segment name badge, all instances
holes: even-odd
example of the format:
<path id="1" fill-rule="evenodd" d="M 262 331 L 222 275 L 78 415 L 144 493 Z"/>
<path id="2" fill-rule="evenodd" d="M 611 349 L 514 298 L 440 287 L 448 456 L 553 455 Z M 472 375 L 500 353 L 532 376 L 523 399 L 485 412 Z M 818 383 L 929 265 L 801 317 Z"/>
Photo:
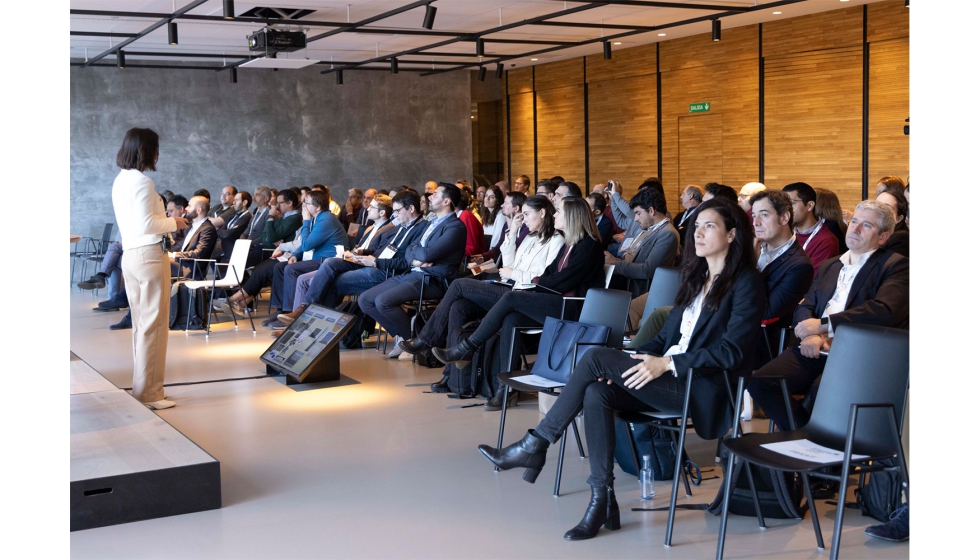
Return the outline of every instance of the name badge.
<path id="1" fill-rule="evenodd" d="M 384 259 L 390 259 L 394 257 L 397 252 L 397 248 L 392 245 L 388 245 L 378 256 L 377 258 Z"/>
<path id="2" fill-rule="evenodd" d="M 635 238 L 625 238 L 620 245 L 618 252 L 622 254 L 626 252 L 630 248 L 633 243 Z"/>
<path id="3" fill-rule="evenodd" d="M 312 260 L 314 251 L 310 250 L 303 253 L 303 260 L 306 261 Z"/>

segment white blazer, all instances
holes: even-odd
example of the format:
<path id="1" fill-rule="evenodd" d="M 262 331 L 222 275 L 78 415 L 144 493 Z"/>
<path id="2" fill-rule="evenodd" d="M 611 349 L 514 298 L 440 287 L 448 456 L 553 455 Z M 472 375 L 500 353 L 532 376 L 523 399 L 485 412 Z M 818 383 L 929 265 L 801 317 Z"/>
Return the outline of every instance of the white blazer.
<path id="1" fill-rule="evenodd" d="M 117 226 L 119 230 L 123 249 L 126 250 L 161 243 L 163 234 L 176 231 L 176 221 L 166 216 L 166 211 L 161 197 L 155 190 L 154 181 L 138 170 L 131 169 L 120 171 L 113 184 L 112 191 L 112 199 Z"/>
<path id="2" fill-rule="evenodd" d="M 543 245 L 537 237 L 530 234 L 526 235 L 520 246 L 516 247 L 517 232 L 509 232 L 500 248 L 503 266 L 514 269 L 511 279 L 516 283 L 530 283 L 534 277 L 541 276 L 550 263 L 557 257 L 564 245 L 564 239 L 561 233 L 557 232 Z"/>

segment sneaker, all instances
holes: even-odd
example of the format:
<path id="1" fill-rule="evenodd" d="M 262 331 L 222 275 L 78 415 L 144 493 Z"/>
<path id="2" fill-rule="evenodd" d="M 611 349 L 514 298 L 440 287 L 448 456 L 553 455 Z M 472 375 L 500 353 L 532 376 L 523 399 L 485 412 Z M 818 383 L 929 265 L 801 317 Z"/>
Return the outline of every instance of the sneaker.
<path id="1" fill-rule="evenodd" d="M 272 322 L 266 325 L 269 328 L 276 330 L 283 330 L 289 327 L 289 325 L 277 319 Z"/>
<path id="2" fill-rule="evenodd" d="M 175 402 L 163 399 L 165 400 L 154 401 L 154 402 L 143 403 L 146 407 L 152 410 L 159 410 L 171 408 L 177 404 Z"/>
<path id="3" fill-rule="evenodd" d="M 221 299 L 223 300 L 215 300 L 213 304 L 213 311 L 231 315 L 232 313 L 231 307 L 228 303 L 227 300 Z"/>
<path id="4" fill-rule="evenodd" d="M 267 318 L 266 320 L 262 321 L 261 326 L 267 327 L 278 320 L 276 314 L 274 314 Z"/>
<path id="5" fill-rule="evenodd" d="M 289 325 L 301 316 L 308 306 L 305 304 L 301 304 L 297 309 L 292 312 L 288 313 L 279 314 L 277 317 L 279 321 Z"/>
<path id="6" fill-rule="evenodd" d="M 909 505 L 907 503 L 893 512 L 889 517 L 889 521 L 885 524 L 867 527 L 864 532 L 866 536 L 896 542 L 902 542 L 909 539 Z"/>
<path id="7" fill-rule="evenodd" d="M 415 357 L 414 355 L 407 352 L 402 351 L 401 354 L 398 355 L 397 359 L 400 361 L 412 361 Z"/>
<path id="8" fill-rule="evenodd" d="M 97 274 L 87 280 L 79 283 L 76 285 L 81 289 L 88 290 L 101 289 L 105 287 L 105 275 Z"/>
<path id="9" fill-rule="evenodd" d="M 394 340 L 393 348 L 386 357 L 389 359 L 397 359 L 404 351 L 399 347 L 399 343 L 403 341 L 402 337 L 396 336 Z"/>

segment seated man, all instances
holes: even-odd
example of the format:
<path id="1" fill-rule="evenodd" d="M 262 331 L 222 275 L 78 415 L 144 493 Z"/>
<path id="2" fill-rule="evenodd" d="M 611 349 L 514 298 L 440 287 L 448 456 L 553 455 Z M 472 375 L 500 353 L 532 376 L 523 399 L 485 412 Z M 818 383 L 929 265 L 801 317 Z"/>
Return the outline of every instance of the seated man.
<path id="1" fill-rule="evenodd" d="M 235 195 L 234 204 L 235 214 L 225 223 L 217 229 L 218 244 L 215 250 L 215 257 L 221 262 L 228 262 L 236 240 L 240 238 L 250 224 L 252 216 L 248 209 L 253 201 L 249 192 L 241 191 Z"/>
<path id="2" fill-rule="evenodd" d="M 367 217 L 373 224 L 365 231 L 361 244 L 350 253 L 345 254 L 343 258 L 333 258 L 324 260 L 316 271 L 301 275 L 297 280 L 294 298 L 295 309 L 290 313 L 285 313 L 278 316 L 279 321 L 285 324 L 290 324 L 301 315 L 310 304 L 318 302 L 335 309 L 341 300 L 333 288 L 335 282 L 346 273 L 364 269 L 365 265 L 356 261 L 358 256 L 371 256 L 381 253 L 401 230 L 395 227 L 398 221 L 391 219 L 393 202 L 387 195 L 373 195 L 373 200 L 369 203 Z M 373 267 L 360 277 L 370 282 L 370 287 L 384 281 L 386 277 L 384 271 Z M 413 222 L 418 215 L 418 194 L 414 198 L 414 213 L 409 213 Z M 407 198 L 411 202 L 412 195 L 405 195 L 400 198 L 399 216 Z M 365 288 L 353 293 L 360 293 Z"/>
<path id="3" fill-rule="evenodd" d="M 606 199 L 602 193 L 591 193 L 585 198 L 590 207 L 598 229 L 604 250 L 612 242 L 613 230 L 613 223 L 611 219 L 604 214 L 607 208 Z"/>
<path id="4" fill-rule="evenodd" d="M 217 239 L 215 226 L 208 219 L 209 204 L 207 198 L 196 196 L 190 200 L 184 217 L 192 222 L 178 251 L 170 252 L 169 257 L 171 261 L 171 274 L 182 278 L 203 279 L 208 268 L 208 263 L 199 262 L 195 263 L 194 259 L 210 259 L 214 250 Z"/>
<path id="5" fill-rule="evenodd" d="M 799 346 L 788 349 L 755 373 L 759 378 L 769 374 L 785 376 L 789 391 L 795 393 L 808 391 L 825 366 L 826 357 L 820 353 L 831 351 L 834 329 L 844 324 L 865 324 L 907 329 L 909 325 L 909 260 L 901 255 L 881 249 L 895 228 L 894 213 L 882 203 L 868 200 L 858 204 L 848 228 L 846 240 L 849 251 L 837 258 L 827 259 L 819 268 L 814 282 L 794 313 L 795 334 L 802 341 Z M 754 379 L 747 385 L 750 394 L 782 431 L 790 430 L 790 424 L 778 381 Z M 798 428 L 807 423 L 810 415 L 795 400 L 791 400 L 792 412 Z"/>
<path id="6" fill-rule="evenodd" d="M 209 212 L 207 217 L 212 218 L 212 224 L 217 228 L 223 226 L 235 213 L 234 203 L 234 198 L 238 192 L 237 188 L 231 185 L 228 185 L 222 188 L 220 196 L 220 204 L 212 207 Z"/>
<path id="7" fill-rule="evenodd" d="M 188 205 L 188 201 L 183 195 L 176 195 L 168 201 L 166 206 L 167 216 L 172 218 L 175 217 L 185 217 L 186 209 Z M 177 247 L 181 246 L 189 228 L 179 229 L 172 233 L 172 246 Z"/>
<path id="8" fill-rule="evenodd" d="M 816 270 L 824 261 L 838 255 L 840 247 L 837 239 L 829 229 L 824 226 L 824 221 L 817 218 L 815 214 L 816 198 L 816 193 L 810 185 L 800 182 L 786 185 L 782 190 L 790 196 L 793 205 L 794 229 L 798 242 L 803 248 Z"/>
<path id="9" fill-rule="evenodd" d="M 701 204 L 704 193 L 704 189 L 700 186 L 695 184 L 689 184 L 682 192 L 680 196 L 680 202 L 684 211 L 675 216 L 672 223 L 680 235 L 681 245 L 684 243 L 684 234 L 685 230 L 688 225 L 688 218 L 693 215 L 695 209 Z"/>
<path id="10" fill-rule="evenodd" d="M 506 194 L 502 205 L 501 210 L 506 219 L 499 239 L 497 245 L 491 248 L 486 252 L 479 256 L 479 261 L 475 256 L 473 261 L 480 262 L 495 262 L 501 255 L 501 248 L 510 229 L 510 222 L 514 216 L 521 213 L 526 197 L 523 193 L 514 191 Z M 518 232 L 517 245 L 521 243 L 529 231 L 526 225 L 522 225 L 520 231 Z"/>
<path id="11" fill-rule="evenodd" d="M 358 301 L 361 310 L 376 321 L 390 333 L 396 336 L 395 349 L 399 353 L 398 342 L 411 338 L 411 318 L 401 307 L 405 302 L 417 301 L 421 292 L 424 298 L 442 297 L 449 282 L 455 279 L 463 259 L 466 245 L 467 229 L 454 213 L 461 201 L 460 189 L 454 185 L 441 183 L 434 193 L 429 196 L 429 207 L 437 215 L 428 225 L 417 244 L 409 247 L 404 257 L 412 267 L 410 272 L 389 279 L 362 293 Z"/>
<path id="12" fill-rule="evenodd" d="M 302 225 L 302 217 L 299 212 L 300 203 L 298 197 L 292 189 L 286 189 L 276 194 L 276 202 L 270 205 L 265 222 L 262 235 L 258 243 L 254 243 L 250 252 L 247 267 L 255 266 L 267 259 L 270 251 L 275 249 L 280 243 L 294 240 L 296 233 Z"/>
<path id="13" fill-rule="evenodd" d="M 906 219 L 908 212 L 908 204 L 903 195 L 892 191 L 885 190 L 876 196 L 875 200 L 883 203 L 893 210 L 896 215 L 896 223 L 895 230 L 884 247 L 885 250 L 890 250 L 908 258 L 910 255 L 910 247 L 909 228 L 906 223 Z"/>
<path id="14" fill-rule="evenodd" d="M 613 241 L 608 248 L 609 252 L 619 258 L 623 258 L 631 245 L 642 232 L 640 226 L 635 220 L 633 210 L 629 207 L 629 202 L 622 197 L 622 187 L 618 182 L 613 182 L 609 200 L 615 223 L 625 230 L 624 233 L 613 235 Z M 649 188 L 655 189 L 664 194 L 663 186 L 658 178 L 652 177 L 644 181 L 637 189 L 637 194 Z"/>
<path id="15" fill-rule="evenodd" d="M 666 214 L 666 201 L 662 192 L 653 188 L 646 188 L 634 195 L 629 203 L 636 226 L 636 236 L 626 248 L 621 259 L 608 252 L 605 255 L 605 264 L 614 265 L 614 284 L 624 290 L 629 283 L 634 298 L 644 293 L 656 269 L 661 266 L 672 266 L 678 254 L 679 244 L 679 236 Z"/>

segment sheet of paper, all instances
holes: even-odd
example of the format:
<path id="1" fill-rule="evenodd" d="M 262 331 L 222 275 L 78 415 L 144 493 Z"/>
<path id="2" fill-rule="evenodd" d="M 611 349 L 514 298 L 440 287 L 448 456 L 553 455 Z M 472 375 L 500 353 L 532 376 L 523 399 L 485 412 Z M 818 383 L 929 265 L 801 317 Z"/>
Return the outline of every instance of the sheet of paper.
<path id="1" fill-rule="evenodd" d="M 562 387 L 566 384 L 560 382 L 552 381 L 552 380 L 535 375 L 525 375 L 512 378 L 512 380 L 525 384 L 545 388 L 551 388 Z"/>
<path id="2" fill-rule="evenodd" d="M 812 462 L 824 464 L 839 462 L 843 461 L 845 455 L 841 452 L 817 444 L 805 439 L 763 444 L 762 447 L 779 454 Z M 851 461 L 859 461 L 867 458 L 867 455 L 852 455 Z"/>

